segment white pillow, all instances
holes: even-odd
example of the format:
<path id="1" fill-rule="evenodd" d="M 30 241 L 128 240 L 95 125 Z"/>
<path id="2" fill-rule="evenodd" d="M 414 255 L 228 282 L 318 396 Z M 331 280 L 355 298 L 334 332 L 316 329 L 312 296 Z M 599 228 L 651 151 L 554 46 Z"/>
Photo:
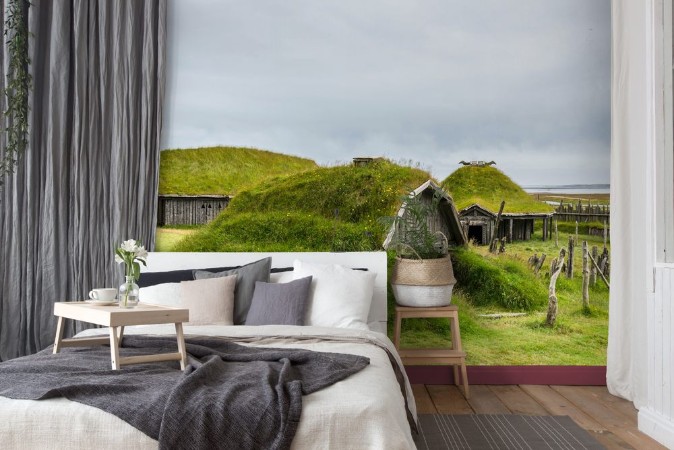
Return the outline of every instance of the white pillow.
<path id="1" fill-rule="evenodd" d="M 237 274 L 227 276 L 189 281 L 181 281 L 180 286 L 180 300 L 181 306 L 189 309 L 189 321 L 186 325 L 233 325 L 234 296 Z"/>
<path id="2" fill-rule="evenodd" d="M 294 280 L 294 272 L 292 271 L 285 271 L 283 272 L 271 273 L 269 282 L 272 283 L 285 283 L 290 282 Z"/>
<path id="3" fill-rule="evenodd" d="M 293 275 L 295 280 L 309 276 L 313 277 L 310 291 L 306 325 L 359 329 L 368 330 L 367 321 L 374 290 L 374 281 L 376 277 L 376 273 L 361 271 L 338 265 L 312 263 L 295 260 Z"/>
<path id="4" fill-rule="evenodd" d="M 140 302 L 173 307 L 181 307 L 180 298 L 180 283 L 164 283 L 146 287 L 139 288 L 139 300 Z"/>

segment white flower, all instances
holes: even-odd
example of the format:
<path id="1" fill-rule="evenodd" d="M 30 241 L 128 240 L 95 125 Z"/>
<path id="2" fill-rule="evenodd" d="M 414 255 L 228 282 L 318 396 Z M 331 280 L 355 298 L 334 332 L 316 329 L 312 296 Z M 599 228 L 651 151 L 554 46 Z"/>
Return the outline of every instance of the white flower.
<path id="1" fill-rule="evenodd" d="M 148 254 L 147 250 L 143 247 L 145 246 L 140 246 L 136 249 L 135 254 L 135 256 L 136 258 L 145 259 L 147 258 Z"/>
<path id="2" fill-rule="evenodd" d="M 133 253 L 137 250 L 137 245 L 135 240 L 133 239 L 129 239 L 131 240 L 124 241 L 121 245 L 120 247 L 123 251 Z"/>
<path id="3" fill-rule="evenodd" d="M 114 258 L 117 263 L 124 263 L 126 266 L 126 276 L 133 276 L 136 280 L 139 275 L 139 262 L 146 264 L 145 260 L 148 256 L 148 251 L 141 245 L 139 241 L 132 239 L 130 239 L 125 241 L 116 249 Z"/>

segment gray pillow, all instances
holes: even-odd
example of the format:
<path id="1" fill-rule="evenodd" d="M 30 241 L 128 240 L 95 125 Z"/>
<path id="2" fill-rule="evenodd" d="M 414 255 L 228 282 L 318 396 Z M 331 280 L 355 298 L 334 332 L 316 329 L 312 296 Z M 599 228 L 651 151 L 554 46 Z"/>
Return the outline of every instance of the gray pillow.
<path id="1" fill-rule="evenodd" d="M 235 325 L 241 325 L 245 323 L 247 314 L 250 307 L 255 287 L 256 281 L 269 282 L 271 266 L 271 256 L 258 261 L 233 269 L 215 273 L 199 270 L 195 270 L 193 274 L 195 280 L 222 277 L 237 274 L 236 285 L 234 295 L 234 312 L 233 321 Z"/>
<path id="2" fill-rule="evenodd" d="M 254 294 L 245 324 L 250 325 L 304 325 L 309 291 L 311 284 L 312 276 L 303 278 L 286 283 L 274 283 L 256 282 Z"/>

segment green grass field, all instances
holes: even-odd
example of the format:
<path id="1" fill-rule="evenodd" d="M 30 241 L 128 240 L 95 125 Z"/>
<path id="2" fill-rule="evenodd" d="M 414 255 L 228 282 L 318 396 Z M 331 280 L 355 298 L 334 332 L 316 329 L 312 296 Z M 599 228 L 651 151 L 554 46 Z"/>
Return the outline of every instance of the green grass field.
<path id="1" fill-rule="evenodd" d="M 531 241 L 514 243 L 507 246 L 505 254 L 495 255 L 489 254 L 488 247 L 473 247 L 469 249 L 488 259 L 497 259 L 519 265 L 528 272 L 530 280 L 540 285 L 537 291 L 543 291 L 544 297 L 539 300 L 539 305 L 520 317 L 486 318 L 483 314 L 496 314 L 510 311 L 497 305 L 475 306 L 471 299 L 471 294 L 461 289 L 461 279 L 457 283 L 453 300 L 460 308 L 460 320 L 463 346 L 467 353 L 467 363 L 475 365 L 605 365 L 608 328 L 608 301 L 609 291 L 601 281 L 590 288 L 590 313 L 585 313 L 582 309 L 581 286 L 582 282 L 580 250 L 574 258 L 574 278 L 570 280 L 562 276 L 558 279 L 557 290 L 559 310 L 556 324 L 552 329 L 544 325 L 547 309 L 548 274 L 550 261 L 558 255 L 559 250 L 554 245 L 554 240 L 543 242 L 539 231 Z M 402 345 L 413 347 L 425 347 L 448 344 L 449 327 L 447 319 L 412 319 L 403 324 Z M 547 258 L 538 278 L 527 268 L 527 259 L 534 253 L 547 253 Z M 590 245 L 602 246 L 601 238 L 580 235 L 579 240 L 587 240 Z M 567 242 L 568 234 L 560 233 L 560 246 Z M 389 323 L 389 334 L 392 335 L 392 319 Z M 392 298 L 389 302 L 389 310 L 394 306 Z"/>
<path id="2" fill-rule="evenodd" d="M 556 326 L 551 329 L 543 325 L 547 308 L 547 292 L 549 263 L 559 250 L 554 246 L 554 241 L 541 242 L 539 232 L 532 241 L 514 243 L 507 246 L 506 254 L 490 255 L 486 247 L 472 247 L 468 250 L 484 257 L 520 265 L 526 273 L 529 283 L 538 283 L 537 291 L 543 291 L 545 295 L 538 302 L 539 306 L 527 311 L 525 316 L 494 319 L 480 316 L 511 311 L 496 305 L 474 306 L 470 299 L 470 294 L 461 290 L 461 279 L 456 287 L 453 302 L 460 306 L 460 320 L 463 345 L 468 355 L 467 360 L 470 365 L 606 365 L 606 353 L 608 322 L 608 290 L 600 281 L 590 288 L 591 314 L 583 313 L 581 305 L 581 260 L 578 254 L 574 261 L 575 279 L 569 280 L 560 275 L 557 285 L 557 294 L 559 298 L 559 311 Z M 404 346 L 417 347 L 428 347 L 448 345 L 449 326 L 447 319 L 408 319 L 403 324 L 402 342 Z M 182 229 L 158 228 L 157 233 L 157 251 L 173 251 L 178 240 L 194 233 L 197 229 Z M 535 277 L 528 268 L 526 261 L 534 253 L 546 253 L 548 257 L 539 277 Z M 389 336 L 392 336 L 394 298 L 389 294 Z M 602 246 L 601 239 L 590 236 L 579 236 L 581 240 L 586 239 L 594 245 Z M 568 239 L 567 233 L 560 233 L 560 245 Z M 394 259 L 390 256 L 391 266 Z"/>
<path id="3" fill-rule="evenodd" d="M 196 232 L 199 227 L 182 228 L 158 227 L 156 231 L 155 251 L 160 252 L 168 252 L 175 251 L 174 248 L 180 240 Z"/>
<path id="4" fill-rule="evenodd" d="M 403 195 L 430 178 L 429 172 L 379 159 L 361 168 L 350 164 L 332 167 L 317 167 L 310 161 L 247 149 L 208 149 L 210 150 L 162 152 L 162 164 L 176 158 L 163 173 L 173 172 L 172 181 L 188 183 L 189 187 L 171 187 L 172 191 L 231 193 L 228 189 L 239 188 L 228 208 L 209 224 L 200 228 L 157 229 L 157 251 L 371 251 L 381 249 L 385 230 L 380 218 L 393 215 L 401 204 Z M 471 365 L 603 365 L 606 361 L 608 289 L 600 282 L 590 289 L 590 311 L 584 311 L 581 305 L 580 248 L 574 262 L 576 276 L 572 281 L 560 276 L 557 285 L 559 311 L 556 325 L 551 328 L 544 326 L 547 305 L 549 264 L 559 251 L 552 241 L 542 242 L 539 228 L 531 241 L 508 244 L 505 254 L 491 255 L 487 248 L 470 246 L 452 251 L 457 281 L 454 302 L 460 306 L 462 340 Z M 454 196 L 458 209 L 477 203 L 496 211 L 502 198 L 507 198 L 505 212 L 548 212 L 553 209 L 526 193 L 504 174 L 492 167 L 462 167 L 444 181 L 445 188 Z M 403 346 L 432 347 L 448 344 L 449 326 L 446 319 L 409 319 L 403 325 Z M 533 253 L 547 253 L 546 263 L 539 276 L 534 275 L 526 262 Z M 560 245 L 566 245 L 569 233 L 575 231 L 575 224 L 559 223 Z M 389 336 L 392 332 L 395 301 L 389 291 Z M 487 318 L 486 314 L 510 313 L 514 311 L 525 313 L 518 317 Z M 276 166 L 279 172 L 265 171 L 265 177 L 253 176 L 260 167 Z M 599 245 L 601 238 L 582 235 L 589 227 L 580 226 L 581 237 Z M 389 251 L 389 270 L 396 259 Z M 197 174 L 186 181 L 181 174 Z"/>

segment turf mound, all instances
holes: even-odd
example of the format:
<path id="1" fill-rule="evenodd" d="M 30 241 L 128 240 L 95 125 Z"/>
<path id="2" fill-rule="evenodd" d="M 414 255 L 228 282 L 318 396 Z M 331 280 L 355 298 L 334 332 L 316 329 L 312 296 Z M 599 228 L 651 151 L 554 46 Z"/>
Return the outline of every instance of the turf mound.
<path id="1" fill-rule="evenodd" d="M 348 165 L 317 169 L 297 174 L 270 178 L 240 193 L 233 198 L 227 209 L 208 225 L 177 245 L 176 251 L 364 251 L 381 249 L 385 231 L 380 222 L 380 217 L 393 215 L 401 205 L 401 196 L 418 186 L 431 177 L 426 171 L 397 165 L 381 158 L 363 167 Z"/>
<path id="2" fill-rule="evenodd" d="M 172 150 L 163 150 L 160 155 L 159 194 L 173 194 L 190 195 L 209 194 L 234 195 L 247 187 L 274 176 L 298 173 L 318 168 L 313 160 L 250 148 L 226 147 L 205 148 Z"/>
<path id="3" fill-rule="evenodd" d="M 458 169 L 446 178 L 442 183 L 443 188 L 452 196 L 459 211 L 473 204 L 477 204 L 493 212 L 498 212 L 502 200 L 506 201 L 504 212 L 509 213 L 544 213 L 553 212 L 553 208 L 547 204 L 537 201 L 528 194 L 517 184 L 499 170 L 490 166 L 483 167 L 475 166 L 465 166 Z"/>

